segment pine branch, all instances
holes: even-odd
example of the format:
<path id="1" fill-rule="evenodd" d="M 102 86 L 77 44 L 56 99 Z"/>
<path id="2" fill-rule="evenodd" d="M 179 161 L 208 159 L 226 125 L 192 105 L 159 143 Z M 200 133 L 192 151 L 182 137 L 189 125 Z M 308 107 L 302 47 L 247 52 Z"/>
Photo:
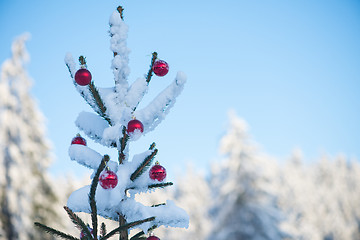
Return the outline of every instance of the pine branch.
<path id="1" fill-rule="evenodd" d="M 97 89 L 92 81 L 88 86 L 89 86 L 89 89 L 95 101 L 95 102 L 99 109 L 95 109 L 96 112 L 102 117 L 109 122 L 110 126 L 111 124 L 111 122 L 109 118 L 107 118 L 105 112 L 106 112 L 106 108 L 103 102 Z M 79 59 L 79 61 L 81 65 L 86 67 L 86 60 L 84 56 L 80 56 Z"/>
<path id="2" fill-rule="evenodd" d="M 149 217 L 151 218 L 146 218 L 146 219 L 133 222 L 120 226 L 117 228 L 116 228 L 110 232 L 105 236 L 100 238 L 100 240 L 104 240 L 109 238 L 121 231 L 126 230 L 135 226 L 142 224 L 146 222 L 149 222 L 155 220 L 155 217 Z"/>
<path id="3" fill-rule="evenodd" d="M 85 235 L 87 236 L 91 236 L 91 233 L 89 229 L 80 217 L 77 216 L 71 209 L 66 206 L 64 206 L 64 208 L 70 218 L 75 225 L 80 231 L 84 231 Z"/>
<path id="4" fill-rule="evenodd" d="M 146 239 L 146 236 L 142 236 L 146 234 L 142 231 L 138 233 L 137 234 L 130 238 L 130 240 L 135 240 Z M 157 228 L 159 226 L 155 225 L 153 226 L 152 227 L 148 229 L 148 233 L 149 232 Z"/>
<path id="5" fill-rule="evenodd" d="M 150 146 L 149 149 L 149 150 L 153 150 L 154 149 L 156 145 L 154 141 Z"/>
<path id="6" fill-rule="evenodd" d="M 137 178 L 149 167 L 151 163 L 158 151 L 157 149 L 153 149 L 155 150 L 149 156 L 145 158 L 141 165 L 137 168 L 131 176 L 130 179 L 133 181 Z"/>
<path id="7" fill-rule="evenodd" d="M 93 230 L 93 234 L 96 238 L 97 234 L 97 228 L 98 224 L 97 220 L 97 208 L 95 198 L 96 190 L 99 180 L 100 173 L 102 172 L 105 167 L 107 162 L 109 161 L 109 156 L 105 154 L 96 172 L 91 184 L 89 196 L 89 202 L 91 209 L 91 215 Z"/>
<path id="8" fill-rule="evenodd" d="M 166 203 L 160 203 L 162 204 L 157 204 L 150 206 L 153 207 L 157 207 L 166 205 Z"/>
<path id="9" fill-rule="evenodd" d="M 59 237 L 63 239 L 75 240 L 79 240 L 81 239 L 72 236 L 63 232 L 59 231 L 55 229 L 42 224 L 38 222 L 33 223 L 38 227 L 44 231 L 57 237 Z"/>
<path id="10" fill-rule="evenodd" d="M 124 20 L 123 18 L 123 14 L 124 8 L 122 6 L 118 6 L 117 11 L 119 12 L 120 16 L 121 19 Z M 118 53 L 117 52 L 113 52 L 113 56 L 115 57 Z"/>
<path id="11" fill-rule="evenodd" d="M 129 239 L 132 240 L 139 239 L 141 237 L 145 234 L 142 230 L 141 232 L 140 232 L 136 234 L 132 237 Z"/>
<path id="12" fill-rule="evenodd" d="M 128 240 L 128 236 L 129 232 L 128 229 L 124 229 L 120 231 L 119 232 L 119 240 Z M 127 223 L 124 215 L 120 214 L 118 214 L 119 216 L 119 225 L 120 227 L 126 225 Z"/>
<path id="13" fill-rule="evenodd" d="M 152 58 L 149 71 L 148 72 L 146 79 L 146 80 L 147 83 L 148 85 L 151 80 L 152 75 L 153 71 L 153 66 L 157 58 L 157 52 L 153 52 L 152 54 Z M 135 111 L 140 102 L 140 100 L 133 108 L 132 110 Z"/>
<path id="14" fill-rule="evenodd" d="M 93 109 L 93 110 L 103 118 L 112 126 L 111 121 L 106 115 L 106 108 L 104 104 L 96 87 L 95 86 L 93 81 L 91 81 L 88 85 L 88 90 L 91 94 L 93 99 L 89 99 L 85 93 L 83 89 L 81 89 L 77 88 L 80 93 L 80 94 L 84 99 Z M 79 62 L 82 67 L 86 67 L 86 59 L 83 55 L 79 57 Z M 69 70 L 70 72 L 70 66 L 68 66 Z"/>
<path id="15" fill-rule="evenodd" d="M 105 236 L 107 232 L 106 230 L 106 226 L 105 223 L 102 223 L 101 226 L 101 231 L 100 232 L 101 236 Z"/>
<path id="16" fill-rule="evenodd" d="M 124 151 L 126 147 L 127 141 L 129 140 L 129 136 L 126 131 L 126 127 L 124 126 L 122 130 L 123 137 L 120 140 L 120 145 L 121 143 L 119 154 L 119 164 L 121 164 L 124 162 L 126 155 L 125 157 Z"/>
<path id="17" fill-rule="evenodd" d="M 79 59 L 80 65 L 84 66 L 86 68 L 87 67 L 86 62 L 86 58 L 84 56 L 80 56 Z"/>
<path id="18" fill-rule="evenodd" d="M 124 8 L 122 6 L 118 6 L 117 10 L 119 13 L 122 20 L 124 20 L 123 15 Z"/>
<path id="19" fill-rule="evenodd" d="M 153 71 L 153 66 L 155 62 L 155 61 L 157 58 L 157 52 L 153 52 L 152 54 L 152 58 L 149 71 L 147 75 L 146 81 L 148 84 L 151 80 L 152 75 Z"/>
<path id="20" fill-rule="evenodd" d="M 99 109 L 96 112 L 109 123 L 110 127 L 112 124 L 110 118 L 109 119 L 106 115 L 106 108 L 104 104 L 96 87 L 95 86 L 93 81 L 88 85 L 89 87 L 89 89 L 95 101 L 95 102 Z"/>
<path id="21" fill-rule="evenodd" d="M 156 188 L 162 188 L 173 185 L 173 183 L 171 182 L 165 182 L 167 183 L 162 183 L 152 184 L 148 186 L 149 189 Z"/>

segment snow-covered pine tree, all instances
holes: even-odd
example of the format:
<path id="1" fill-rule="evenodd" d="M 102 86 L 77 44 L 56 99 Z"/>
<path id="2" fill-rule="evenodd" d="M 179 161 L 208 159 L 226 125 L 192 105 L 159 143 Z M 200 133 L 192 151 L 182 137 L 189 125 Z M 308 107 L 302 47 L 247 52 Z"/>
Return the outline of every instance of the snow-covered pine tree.
<path id="1" fill-rule="evenodd" d="M 43 117 L 39 111 L 30 93 L 31 81 L 24 66 L 30 59 L 25 47 L 25 42 L 28 38 L 30 34 L 24 34 L 16 39 L 12 46 L 12 58 L 5 61 L 2 66 L 0 81 L 0 197 L 0 222 L 1 234 L 0 239 L 14 240 L 37 239 L 52 239 L 52 237 L 33 227 L 33 221 L 41 221 L 45 223 L 52 223 L 56 216 L 53 205 L 57 200 L 55 195 L 51 188 L 49 179 L 45 172 L 51 161 L 49 149 L 49 144 L 45 139 Z"/>
<path id="2" fill-rule="evenodd" d="M 283 225 L 284 229 L 292 233 L 295 239 L 330 240 L 338 239 L 349 240 L 359 239 L 360 233 L 360 212 L 358 207 L 360 203 L 360 164 L 356 161 L 347 160 L 344 156 L 339 156 L 331 161 L 327 156 L 323 156 L 320 161 L 313 164 L 307 164 L 301 163 L 302 156 L 297 151 L 293 155 L 283 169 L 283 181 L 278 196 L 279 205 L 283 211 L 287 216 L 287 220 Z"/>
<path id="3" fill-rule="evenodd" d="M 184 210 L 178 207 L 171 201 L 150 206 L 145 206 L 135 200 L 135 194 L 173 185 L 172 183 L 163 181 L 166 173 L 163 167 L 159 165 L 155 165 L 148 169 L 158 151 L 152 143 L 148 151 L 135 155 L 129 162 L 129 143 L 138 139 L 141 135 L 152 131 L 164 118 L 174 104 L 176 98 L 181 92 L 186 81 L 185 73 L 178 72 L 175 80 L 148 105 L 142 109 L 138 109 L 138 105 L 147 91 L 149 83 L 154 73 L 159 76 L 164 76 L 168 70 L 167 62 L 157 59 L 157 52 L 153 53 L 149 71 L 143 78 L 139 78 L 129 86 L 128 79 L 129 69 L 128 65 L 129 51 L 126 45 L 128 27 L 123 20 L 123 7 L 118 7 L 110 17 L 110 23 L 111 49 L 115 55 L 112 62 L 115 84 L 114 88 L 97 88 L 92 80 L 91 74 L 87 69 L 85 58 L 80 56 L 80 69 L 78 69 L 71 55 L 66 56 L 65 61 L 77 90 L 85 100 L 93 109 L 96 113 L 81 112 L 76 121 L 77 127 L 85 133 L 91 139 L 105 147 L 118 149 L 118 161 L 111 161 L 108 155 L 102 155 L 96 151 L 87 147 L 85 139 L 77 135 L 69 149 L 70 158 L 82 165 L 94 170 L 92 177 L 92 184 L 73 192 L 69 198 L 65 209 L 73 222 L 81 231 L 80 239 L 107 239 L 119 233 L 119 240 L 129 240 L 129 230 L 135 227 L 142 229 L 131 237 L 131 240 L 146 239 L 146 232 L 162 225 L 172 227 L 188 227 L 188 215 Z M 101 224 L 101 230 L 99 231 L 98 215 L 120 222 L 118 227 L 107 233 L 105 224 Z M 68 234 L 59 231 L 37 222 L 37 226 L 54 235 L 66 239 L 79 239 Z M 92 226 L 87 226 L 84 221 L 77 216 L 75 212 L 91 213 Z M 147 239 L 159 239 L 155 236 L 151 236 Z"/>
<path id="4" fill-rule="evenodd" d="M 284 239 L 285 235 L 279 225 L 283 217 L 276 205 L 276 199 L 275 194 L 276 185 L 272 180 L 277 178 L 278 168 L 276 164 L 270 158 L 259 153 L 256 147 L 249 137 L 247 131 L 247 125 L 243 120 L 236 117 L 235 114 L 230 114 L 230 126 L 228 132 L 221 140 L 220 149 L 225 155 L 226 159 L 219 164 L 212 166 L 212 176 L 211 185 L 213 193 L 212 200 L 215 203 L 211 210 L 213 225 L 212 231 L 207 239 L 216 240 L 236 240 L 240 239 L 245 240 L 275 240 Z"/>

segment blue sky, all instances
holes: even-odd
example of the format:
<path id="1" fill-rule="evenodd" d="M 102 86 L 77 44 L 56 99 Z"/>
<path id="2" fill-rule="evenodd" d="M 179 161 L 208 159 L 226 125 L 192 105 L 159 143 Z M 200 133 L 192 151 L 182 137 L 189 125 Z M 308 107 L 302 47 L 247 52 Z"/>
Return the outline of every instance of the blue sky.
<path id="1" fill-rule="evenodd" d="M 144 101 L 149 101 L 172 81 L 179 69 L 188 75 L 188 81 L 175 106 L 162 124 L 130 148 L 132 154 L 146 150 L 151 142 L 155 141 L 159 149 L 158 160 L 173 173 L 183 171 L 186 162 L 191 162 L 197 167 L 206 168 L 210 162 L 218 158 L 218 142 L 226 129 L 228 110 L 233 109 L 250 124 L 250 133 L 264 152 L 284 160 L 296 146 L 301 148 L 306 158 L 311 161 L 326 153 L 332 156 L 342 152 L 351 157 L 360 158 L 360 2 L 354 0 L 256 1 L 231 0 L 217 1 L 137 0 L 111 1 L 79 0 L 49 1 L 1 0 L 0 5 L 0 62 L 10 57 L 10 47 L 13 39 L 24 32 L 30 32 L 32 37 L 27 46 L 32 59 L 27 70 L 34 81 L 33 94 L 47 120 L 48 136 L 52 142 L 56 160 L 51 168 L 52 173 L 61 175 L 70 170 L 80 175 L 85 173 L 84 168 L 69 160 L 67 152 L 71 139 L 77 132 L 74 122 L 79 112 L 90 109 L 78 94 L 73 86 L 64 62 L 65 53 L 70 52 L 74 56 L 85 55 L 97 87 L 112 87 L 113 80 L 110 68 L 112 54 L 109 49 L 108 20 L 111 13 L 119 4 L 125 8 L 125 20 L 129 27 L 128 45 L 131 50 L 130 59 L 130 82 L 147 72 L 152 51 L 157 51 L 160 57 L 170 64 L 170 72 L 166 77 L 152 79 L 149 93 Z M 110 153 L 105 149 L 100 149 L 103 154 Z M 90 146 L 97 146 L 89 141 Z"/>

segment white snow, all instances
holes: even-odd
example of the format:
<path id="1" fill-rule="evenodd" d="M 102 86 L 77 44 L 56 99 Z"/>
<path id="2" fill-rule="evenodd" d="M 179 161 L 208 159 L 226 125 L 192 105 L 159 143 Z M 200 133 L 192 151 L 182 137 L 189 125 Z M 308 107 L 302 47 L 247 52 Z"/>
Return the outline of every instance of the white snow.
<path id="1" fill-rule="evenodd" d="M 95 170 L 98 168 L 103 158 L 103 156 L 94 150 L 86 146 L 78 144 L 71 144 L 69 148 L 69 155 L 71 160 L 75 161 L 84 166 Z M 117 171 L 118 167 L 118 163 L 110 160 L 107 164 L 112 171 Z"/>
<path id="2" fill-rule="evenodd" d="M 79 115 L 75 122 L 75 125 L 81 130 L 90 138 L 97 142 L 101 143 L 105 142 L 102 140 L 105 129 L 109 127 L 109 125 L 107 121 L 102 118 L 99 115 L 92 113 L 82 111 Z"/>

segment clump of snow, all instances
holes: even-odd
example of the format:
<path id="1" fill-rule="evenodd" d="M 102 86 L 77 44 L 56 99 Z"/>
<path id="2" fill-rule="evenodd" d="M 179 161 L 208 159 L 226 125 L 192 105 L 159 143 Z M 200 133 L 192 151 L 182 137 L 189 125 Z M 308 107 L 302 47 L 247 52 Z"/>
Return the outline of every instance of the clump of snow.
<path id="1" fill-rule="evenodd" d="M 148 83 L 147 83 L 145 78 L 138 78 L 131 86 L 128 91 L 125 101 L 126 104 L 129 108 L 133 109 L 136 107 L 148 90 Z"/>
<path id="2" fill-rule="evenodd" d="M 99 115 L 92 113 L 82 111 L 79 115 L 75 122 L 76 126 L 81 130 L 90 138 L 96 141 L 101 143 L 103 142 L 102 140 L 104 132 L 109 126 L 108 122 L 99 116 Z"/>
<path id="3" fill-rule="evenodd" d="M 86 146 L 78 144 L 74 144 L 69 146 L 69 155 L 71 160 L 75 161 L 84 166 L 95 170 L 98 168 L 103 158 L 103 156 L 94 150 Z M 109 161 L 107 164 L 111 170 L 115 171 L 119 168 L 117 163 L 113 161 Z"/>
<path id="4" fill-rule="evenodd" d="M 75 76 L 76 70 L 76 65 L 71 53 L 67 53 L 64 60 L 65 60 L 65 62 L 68 67 L 72 78 Z"/>
<path id="5" fill-rule="evenodd" d="M 144 126 L 144 134 L 151 131 L 155 129 L 158 124 L 164 119 L 166 115 L 169 111 L 172 106 L 174 105 L 176 97 L 180 95 L 186 82 L 186 76 L 183 72 L 178 72 L 177 76 L 174 81 L 155 98 L 149 105 L 144 108 L 140 110 L 135 112 L 134 114 L 136 118 L 141 119 Z"/>

